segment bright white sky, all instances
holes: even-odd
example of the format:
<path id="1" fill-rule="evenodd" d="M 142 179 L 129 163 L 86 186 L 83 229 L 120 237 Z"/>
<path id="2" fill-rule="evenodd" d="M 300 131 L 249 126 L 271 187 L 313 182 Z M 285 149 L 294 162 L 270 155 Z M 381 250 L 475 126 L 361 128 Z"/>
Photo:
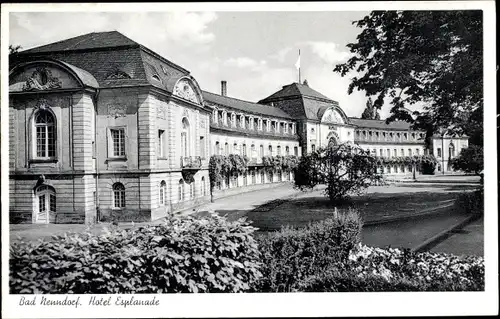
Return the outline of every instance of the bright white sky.
<path id="1" fill-rule="evenodd" d="M 349 79 L 341 77 L 332 71 L 335 64 L 347 60 L 349 54 L 345 45 L 355 41 L 360 30 L 352 25 L 352 21 L 360 19 L 368 12 L 196 12 L 188 13 L 178 12 L 156 13 L 73 12 L 63 13 L 10 13 L 10 44 L 19 45 L 26 49 L 91 32 L 117 30 L 137 42 L 142 44 L 175 63 L 189 70 L 204 90 L 220 93 L 220 80 L 227 80 L 228 96 L 256 102 L 268 96 L 288 84 L 298 81 L 298 73 L 295 67 L 299 48 L 301 52 L 301 80 L 307 79 L 310 87 L 339 102 L 348 116 L 360 116 L 366 104 L 365 92 L 354 92 L 350 97 L 347 93 Z M 386 105 L 382 110 L 381 117 L 387 117 L 390 106 Z"/>

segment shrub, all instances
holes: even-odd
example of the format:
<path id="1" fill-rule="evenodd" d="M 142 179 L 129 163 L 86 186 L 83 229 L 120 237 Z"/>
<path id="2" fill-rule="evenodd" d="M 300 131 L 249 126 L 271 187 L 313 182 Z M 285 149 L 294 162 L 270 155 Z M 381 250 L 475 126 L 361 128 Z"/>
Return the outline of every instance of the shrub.
<path id="1" fill-rule="evenodd" d="M 201 219 L 187 218 L 166 220 L 165 224 L 126 230 L 114 228 L 103 235 L 81 234 L 68 234 L 45 241 L 12 244 L 10 251 L 10 293 L 151 293 L 174 292 L 240 292 L 249 290 L 261 276 L 258 248 L 252 234 L 255 229 L 242 220 L 233 222 L 213 214 L 207 218 Z"/>
<path id="2" fill-rule="evenodd" d="M 320 149 L 308 155 L 302 157 L 295 171 L 295 187 L 302 189 L 312 188 L 318 184 L 326 184 L 325 193 L 331 201 L 336 202 L 345 201 L 352 194 L 360 193 L 369 186 L 373 184 L 377 184 L 381 181 L 382 177 L 377 171 L 377 159 L 358 146 L 350 143 L 341 144 Z"/>
<path id="3" fill-rule="evenodd" d="M 483 216 L 484 212 L 484 190 L 481 186 L 481 188 L 472 192 L 464 192 L 459 195 L 455 203 L 457 209 L 462 211 L 467 214 L 479 217 L 479 216 Z"/>
<path id="4" fill-rule="evenodd" d="M 424 252 L 417 253 L 406 250 L 388 248 L 386 249 L 369 247 L 364 245 L 360 245 L 352 251 L 344 268 L 330 267 L 301 281 L 298 285 L 297 291 L 314 291 L 318 292 L 331 291 L 351 292 L 372 291 L 479 291 L 484 290 L 484 258 L 474 256 L 460 257 L 449 254 Z"/>
<path id="5" fill-rule="evenodd" d="M 467 148 L 462 149 L 458 157 L 451 160 L 451 165 L 454 170 L 460 170 L 467 173 L 473 173 L 477 175 L 484 169 L 483 148 L 480 146 L 475 145 L 471 145 Z"/>
<path id="6" fill-rule="evenodd" d="M 295 290 L 300 281 L 312 275 L 322 272 L 326 267 L 334 265 L 341 267 L 347 261 L 350 251 L 359 243 L 362 223 L 359 213 L 355 210 L 340 214 L 336 214 L 332 218 L 309 225 L 303 228 L 295 228 L 285 227 L 280 231 L 272 233 L 259 239 L 259 248 L 262 254 L 262 269 L 263 277 L 256 290 L 268 292 L 283 292 Z"/>

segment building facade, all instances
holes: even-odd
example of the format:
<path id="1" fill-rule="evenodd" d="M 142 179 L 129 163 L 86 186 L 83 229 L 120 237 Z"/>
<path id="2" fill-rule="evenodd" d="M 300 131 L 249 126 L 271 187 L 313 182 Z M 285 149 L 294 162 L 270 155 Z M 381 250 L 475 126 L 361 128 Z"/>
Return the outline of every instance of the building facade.
<path id="1" fill-rule="evenodd" d="M 208 164 L 211 155 L 239 154 L 250 159 L 248 173 L 217 185 L 215 192 L 218 196 L 289 182 L 294 178 L 291 173 L 265 171 L 262 167 L 263 156 L 288 155 L 300 156 L 321 147 L 346 142 L 356 143 L 380 156 L 423 154 L 425 149 L 421 132 L 411 131 L 406 123 L 377 121 L 348 118 L 337 103 L 304 84 L 293 83 L 257 103 L 237 99 L 227 96 L 227 85 L 223 80 L 220 94 L 203 91 L 190 72 L 117 32 L 113 31 L 88 34 L 24 51 L 10 58 L 9 89 L 9 162 L 10 220 L 14 223 L 90 223 L 97 221 L 143 221 L 154 220 L 173 212 L 193 207 L 210 199 Z M 466 138 L 445 137 L 432 140 L 432 151 L 441 162 L 437 170 L 449 171 L 448 161 L 468 145 Z"/>

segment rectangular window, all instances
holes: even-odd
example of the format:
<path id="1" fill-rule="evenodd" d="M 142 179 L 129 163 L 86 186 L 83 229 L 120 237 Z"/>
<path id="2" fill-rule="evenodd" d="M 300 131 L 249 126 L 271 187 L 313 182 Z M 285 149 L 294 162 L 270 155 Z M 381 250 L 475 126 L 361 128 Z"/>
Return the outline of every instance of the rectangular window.
<path id="1" fill-rule="evenodd" d="M 111 136 L 112 142 L 112 155 L 115 157 L 121 157 L 125 156 L 125 130 L 122 128 L 118 129 L 110 129 Z"/>
<path id="2" fill-rule="evenodd" d="M 51 207 L 49 207 L 51 212 L 56 212 L 56 196 L 54 194 L 50 194 L 49 197 L 49 206 Z"/>
<path id="3" fill-rule="evenodd" d="M 39 196 L 39 212 L 44 212 L 46 211 L 45 202 L 45 196 L 47 195 L 43 194 Z"/>
<path id="4" fill-rule="evenodd" d="M 441 157 L 442 156 L 441 152 L 442 154 L 441 148 L 437 148 L 437 157 Z"/>
<path id="5" fill-rule="evenodd" d="M 200 156 L 201 158 L 205 158 L 206 154 L 205 153 L 205 141 L 204 136 L 200 136 Z"/>
<path id="6" fill-rule="evenodd" d="M 164 146 L 165 143 L 164 138 L 165 134 L 165 130 L 159 130 L 158 133 L 158 157 L 163 158 L 166 156 Z"/>
<path id="7" fill-rule="evenodd" d="M 281 147 L 279 146 L 277 146 L 277 154 L 278 156 L 281 155 Z"/>
<path id="8" fill-rule="evenodd" d="M 401 156 L 405 156 L 404 153 L 404 149 L 401 149 Z"/>
<path id="9" fill-rule="evenodd" d="M 315 144 L 312 144 L 311 148 L 312 152 L 316 152 L 315 151 L 316 147 L 315 149 Z"/>
<path id="10" fill-rule="evenodd" d="M 260 145 L 260 157 L 263 157 L 264 155 L 264 149 L 263 145 Z"/>
<path id="11" fill-rule="evenodd" d="M 397 154 L 397 149 L 394 149 L 394 155 L 396 158 Z"/>
<path id="12" fill-rule="evenodd" d="M 410 149 L 408 149 L 408 156 L 412 156 L 412 150 Z"/>
<path id="13" fill-rule="evenodd" d="M 416 155 L 420 155 L 420 150 L 418 149 L 416 149 Z"/>
<path id="14" fill-rule="evenodd" d="M 294 147 L 294 155 L 297 156 L 298 156 L 298 147 Z"/>
<path id="15" fill-rule="evenodd" d="M 95 159 L 96 157 L 95 141 L 92 141 L 92 158 Z"/>

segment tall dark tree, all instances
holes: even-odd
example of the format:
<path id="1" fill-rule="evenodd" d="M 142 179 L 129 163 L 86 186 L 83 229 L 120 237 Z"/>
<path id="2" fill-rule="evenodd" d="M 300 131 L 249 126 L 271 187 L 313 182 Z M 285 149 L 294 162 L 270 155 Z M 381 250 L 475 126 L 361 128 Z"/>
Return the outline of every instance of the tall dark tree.
<path id="1" fill-rule="evenodd" d="M 483 44 L 482 11 L 477 10 L 457 11 L 374 11 L 353 24 L 362 29 L 355 42 L 347 45 L 353 56 L 344 63 L 335 66 L 334 71 L 346 76 L 351 71 L 357 72 L 357 76 L 352 77 L 348 91 L 349 95 L 356 89 L 365 91 L 368 96 L 376 96 L 374 107 L 380 110 L 386 98 L 392 103 L 391 113 L 388 122 L 396 119 L 405 120 L 414 124 L 414 128 L 423 129 L 432 133 L 444 128 L 450 133 L 464 134 L 469 129 L 463 119 L 480 110 L 482 114 L 483 98 Z M 424 106 L 422 111 L 411 114 L 403 109 L 417 102 L 423 102 Z"/>
<path id="2" fill-rule="evenodd" d="M 374 119 L 379 120 L 380 118 L 380 116 L 377 109 L 373 106 L 373 103 L 371 98 L 372 97 L 368 98 L 365 109 L 362 114 L 361 117 L 363 119 Z"/>

